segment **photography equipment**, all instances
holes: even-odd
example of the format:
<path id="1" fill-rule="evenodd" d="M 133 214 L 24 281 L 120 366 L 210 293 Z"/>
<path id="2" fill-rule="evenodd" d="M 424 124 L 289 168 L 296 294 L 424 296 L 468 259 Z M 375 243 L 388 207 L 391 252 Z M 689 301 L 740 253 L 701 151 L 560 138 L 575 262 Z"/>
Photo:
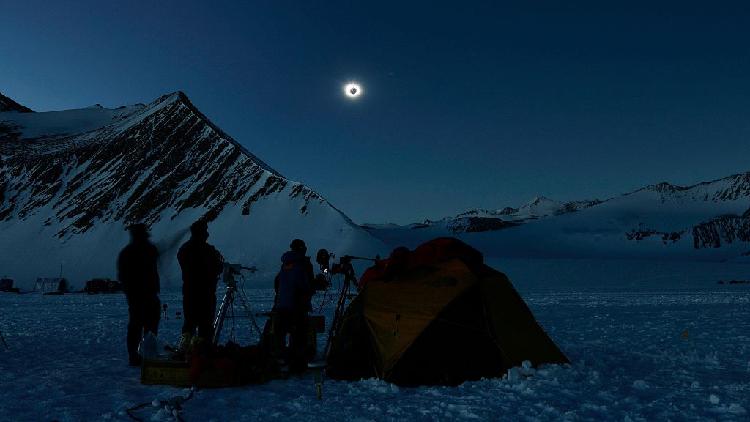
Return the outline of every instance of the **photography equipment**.
<path id="1" fill-rule="evenodd" d="M 222 328 L 229 312 L 234 319 L 234 307 L 235 299 L 239 297 L 241 305 L 250 319 L 259 336 L 262 334 L 252 312 L 247 298 L 243 290 L 239 288 L 239 283 L 245 280 L 242 274 L 243 270 L 252 273 L 257 271 L 257 267 L 246 267 L 239 264 L 231 264 L 225 263 L 222 276 L 222 280 L 227 287 L 213 324 L 214 334 L 212 341 L 213 346 L 218 345 Z M 233 326 L 231 332 L 235 332 Z"/>
<path id="2" fill-rule="evenodd" d="M 333 285 L 333 274 L 331 270 L 330 260 L 335 258 L 335 254 L 329 252 L 325 249 L 320 249 L 316 255 L 316 261 L 319 265 L 319 272 L 315 277 L 313 281 L 313 287 L 315 291 L 323 291 L 323 296 L 318 306 L 317 313 L 319 314 L 323 312 L 326 307 L 335 301 L 335 296 L 329 293 L 331 288 Z"/>
<path id="3" fill-rule="evenodd" d="M 331 272 L 334 274 L 342 274 L 344 278 L 335 308 L 333 319 L 330 326 L 325 348 L 324 355 L 327 360 L 331 345 L 332 339 L 337 335 L 345 309 L 347 299 L 349 298 L 352 284 L 358 289 L 355 271 L 352 265 L 352 260 L 363 260 L 376 262 L 378 260 L 371 258 L 361 257 L 348 255 L 344 255 L 339 260 L 339 264 L 334 264 Z"/>
<path id="4" fill-rule="evenodd" d="M 334 254 L 330 253 L 325 249 L 320 249 L 316 255 L 316 261 L 319 265 L 322 272 L 330 270 L 330 260 L 336 256 Z"/>
<path id="5" fill-rule="evenodd" d="M 325 249 L 319 249 L 316 255 L 316 262 L 318 263 L 320 272 L 316 274 L 313 280 L 313 287 L 315 291 L 324 291 L 324 297 L 321 303 L 319 312 L 321 312 L 323 308 L 328 302 L 328 291 L 332 285 L 331 281 L 330 260 L 335 257 Z"/>

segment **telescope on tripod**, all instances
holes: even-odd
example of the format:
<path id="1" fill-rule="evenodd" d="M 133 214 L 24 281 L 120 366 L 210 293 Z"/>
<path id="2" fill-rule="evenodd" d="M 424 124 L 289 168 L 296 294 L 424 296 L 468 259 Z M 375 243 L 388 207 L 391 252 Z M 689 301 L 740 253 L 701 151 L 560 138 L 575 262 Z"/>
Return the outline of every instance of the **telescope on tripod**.
<path id="1" fill-rule="evenodd" d="M 233 306 L 237 297 L 239 297 L 242 306 L 250 317 L 255 329 L 260 333 L 260 329 L 255 320 L 250 309 L 249 302 L 242 291 L 238 289 L 239 283 L 244 280 L 241 272 L 246 271 L 252 273 L 258 272 L 256 266 L 247 267 L 240 264 L 233 264 L 225 263 L 222 275 L 222 280 L 227 287 L 213 324 L 214 334 L 212 341 L 213 346 L 218 345 L 222 329 L 228 313 Z"/>
<path id="2" fill-rule="evenodd" d="M 336 256 L 324 249 L 320 249 L 316 256 L 316 261 L 320 266 L 321 272 L 328 281 L 328 286 L 331 286 L 330 279 L 334 274 L 341 274 L 344 278 L 336 303 L 333 318 L 330 326 L 323 356 L 327 357 L 330 350 L 332 340 L 338 332 L 346 307 L 346 302 L 352 290 L 352 286 L 357 290 L 359 289 L 355 272 L 352 262 L 354 260 L 361 260 L 377 262 L 377 259 L 371 258 L 348 255 L 341 256 L 338 263 L 331 265 L 330 261 Z"/>

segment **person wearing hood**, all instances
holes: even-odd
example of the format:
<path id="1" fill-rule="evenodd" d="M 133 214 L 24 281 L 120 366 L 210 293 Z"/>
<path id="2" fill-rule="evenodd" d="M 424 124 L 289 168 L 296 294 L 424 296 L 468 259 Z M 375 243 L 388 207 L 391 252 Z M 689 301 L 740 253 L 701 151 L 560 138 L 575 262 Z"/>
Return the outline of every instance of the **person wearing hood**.
<path id="1" fill-rule="evenodd" d="M 185 352 L 194 336 L 209 342 L 213 339 L 213 321 L 216 310 L 216 291 L 219 277 L 223 270 L 223 257 L 215 248 L 207 242 L 209 236 L 207 223 L 202 219 L 190 226 L 191 238 L 181 246 L 178 252 L 178 261 L 182 271 L 183 287 L 183 307 L 184 321 L 178 349 Z"/>
<path id="2" fill-rule="evenodd" d="M 160 283 L 157 265 L 159 253 L 155 245 L 149 241 L 149 233 L 146 224 L 134 224 L 128 228 L 131 239 L 130 243 L 120 252 L 117 262 L 118 279 L 122 284 L 127 299 L 129 316 L 126 340 L 130 366 L 137 366 L 141 365 L 141 357 L 138 352 L 138 346 L 143 336 L 149 332 L 157 335 L 161 312 L 161 306 L 159 297 Z"/>
<path id="3" fill-rule="evenodd" d="M 303 372 L 307 365 L 306 351 L 307 343 L 307 325 L 308 313 L 311 309 L 311 299 L 314 293 L 313 285 L 314 271 L 310 258 L 305 255 L 307 250 L 305 243 L 300 239 L 296 239 L 291 242 L 290 250 L 283 254 L 281 260 L 282 264 L 279 272 L 275 280 L 276 298 L 274 308 L 278 317 L 280 333 L 283 337 L 289 336 L 289 344 L 286 354 L 286 359 L 291 372 Z"/>

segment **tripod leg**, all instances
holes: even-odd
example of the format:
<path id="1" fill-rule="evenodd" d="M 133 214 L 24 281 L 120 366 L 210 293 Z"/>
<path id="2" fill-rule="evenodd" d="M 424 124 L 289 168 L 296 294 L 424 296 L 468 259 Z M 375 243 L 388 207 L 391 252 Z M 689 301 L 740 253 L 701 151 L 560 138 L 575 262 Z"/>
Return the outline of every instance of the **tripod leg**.
<path id="1" fill-rule="evenodd" d="M 214 323 L 214 336 L 212 344 L 215 346 L 218 344 L 220 336 L 221 331 L 225 320 L 228 308 L 233 304 L 235 291 L 231 286 L 227 290 L 223 299 L 216 317 Z"/>
<path id="2" fill-rule="evenodd" d="M 334 313 L 334 316 L 329 329 L 328 337 L 326 341 L 326 345 L 324 351 L 324 355 L 327 360 L 333 337 L 337 336 L 340 323 L 340 319 L 342 318 L 343 308 L 346 302 L 346 297 L 348 293 L 349 287 L 349 283 L 347 279 L 342 287 L 336 306 Z"/>
<path id="3" fill-rule="evenodd" d="M 314 368 L 314 377 L 316 393 L 316 396 L 318 400 L 322 400 L 323 390 L 323 379 L 322 368 L 317 367 L 319 368 Z"/>
<path id="4" fill-rule="evenodd" d="M 251 309 L 250 304 L 248 299 L 244 293 L 241 289 L 238 293 L 240 300 L 241 305 L 244 309 L 252 323 L 253 327 L 256 331 L 260 339 L 262 336 L 262 331 L 259 326 L 255 318 L 255 316 Z"/>

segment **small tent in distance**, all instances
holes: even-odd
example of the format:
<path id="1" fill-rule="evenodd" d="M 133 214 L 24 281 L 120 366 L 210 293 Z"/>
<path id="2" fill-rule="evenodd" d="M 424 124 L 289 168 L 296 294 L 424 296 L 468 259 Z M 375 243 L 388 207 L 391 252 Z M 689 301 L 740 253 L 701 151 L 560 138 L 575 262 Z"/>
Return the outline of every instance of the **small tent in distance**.
<path id="1" fill-rule="evenodd" d="M 402 248 L 396 249 L 390 258 L 367 270 L 362 279 L 363 289 L 348 307 L 339 330 L 333 341 L 329 356 L 327 373 L 331 378 L 349 380 L 375 377 L 400 385 L 457 385 L 465 381 L 502 376 L 508 369 L 528 360 L 535 366 L 542 364 L 569 363 L 566 357 L 538 324 L 531 312 L 505 275 L 485 265 L 481 253 L 454 238 L 438 238 L 422 245 L 410 252 Z"/>

